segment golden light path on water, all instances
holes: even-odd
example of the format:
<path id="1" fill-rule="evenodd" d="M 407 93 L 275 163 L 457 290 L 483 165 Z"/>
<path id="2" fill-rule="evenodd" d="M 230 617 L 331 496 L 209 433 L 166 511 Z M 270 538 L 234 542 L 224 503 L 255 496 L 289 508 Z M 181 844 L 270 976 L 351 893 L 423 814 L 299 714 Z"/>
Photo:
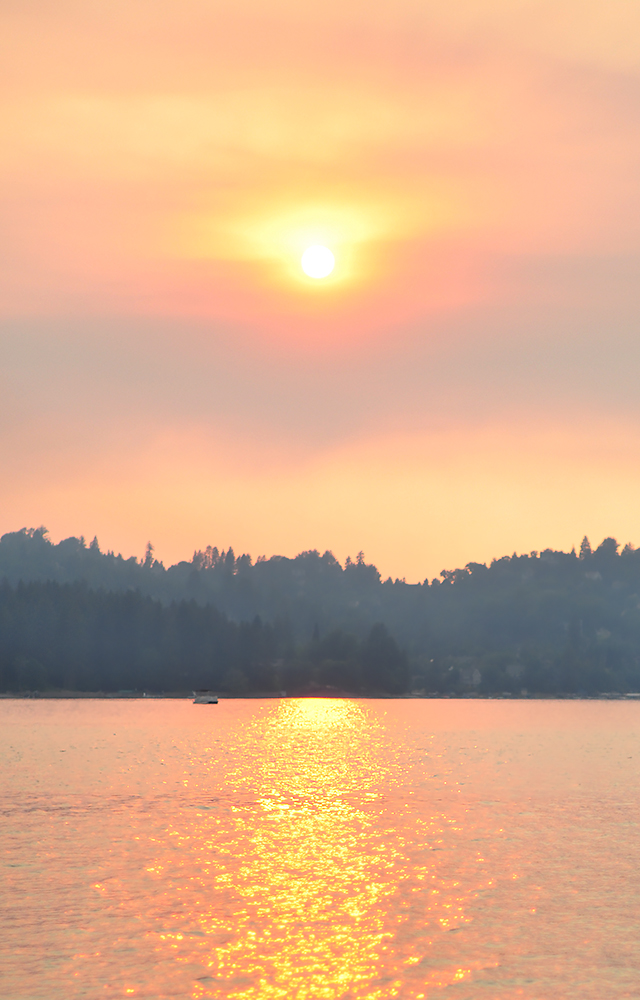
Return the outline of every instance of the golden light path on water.
<path id="1" fill-rule="evenodd" d="M 0 832 L 5 853 L 0 900 L 0 996 L 16 1000 L 71 1000 L 102 997 L 184 998 L 222 1000 L 474 1000 L 485 996 L 494 1000 L 616 1000 L 633 996 L 640 972 L 640 846 L 637 835 L 640 741 L 640 704 L 276 700 L 226 701 L 212 708 L 173 701 L 0 702 L 0 757 L 3 798 Z"/>
<path id="2" fill-rule="evenodd" d="M 403 968 L 422 961 L 424 954 L 398 953 L 393 925 L 407 920 L 401 910 L 390 923 L 388 916 L 403 880 L 408 878 L 401 829 L 380 821 L 386 789 L 393 778 L 393 760 L 379 753 L 385 734 L 361 705 L 350 701 L 306 700 L 283 703 L 266 725 L 261 720 L 254 735 L 262 752 L 254 772 L 240 780 L 256 793 L 260 819 L 256 821 L 253 805 L 238 809 L 231 849 L 233 859 L 239 851 L 243 861 L 215 879 L 238 895 L 233 941 L 218 946 L 208 962 L 218 981 L 212 993 L 217 996 L 221 978 L 227 982 L 222 993 L 230 998 L 316 998 L 396 996 L 406 983 Z M 442 927 L 465 921 L 463 900 L 454 889 L 432 906 Z M 464 978 L 468 971 L 454 964 L 420 980 L 418 997 L 428 984 L 441 986 Z M 200 921 L 207 936 L 225 927 L 213 911 Z M 429 876 L 428 867 L 410 872 L 419 881 Z M 194 996 L 212 995 L 203 984 Z M 215 849 L 215 838 L 207 846 Z"/>

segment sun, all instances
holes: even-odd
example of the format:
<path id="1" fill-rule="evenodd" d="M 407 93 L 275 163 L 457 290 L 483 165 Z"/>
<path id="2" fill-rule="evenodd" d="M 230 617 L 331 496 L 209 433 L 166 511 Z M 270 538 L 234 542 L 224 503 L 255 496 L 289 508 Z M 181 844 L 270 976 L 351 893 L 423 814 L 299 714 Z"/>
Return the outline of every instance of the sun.
<path id="1" fill-rule="evenodd" d="M 311 245 L 304 252 L 301 259 L 301 267 L 305 274 L 312 278 L 317 279 L 325 278 L 333 271 L 335 264 L 335 259 L 333 254 L 327 247 L 320 245 Z"/>

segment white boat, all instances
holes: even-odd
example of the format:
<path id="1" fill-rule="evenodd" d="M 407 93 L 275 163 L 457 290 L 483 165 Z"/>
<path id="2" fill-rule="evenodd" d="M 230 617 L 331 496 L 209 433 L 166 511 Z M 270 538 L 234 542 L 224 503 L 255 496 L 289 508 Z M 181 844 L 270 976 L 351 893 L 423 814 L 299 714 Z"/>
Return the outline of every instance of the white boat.
<path id="1" fill-rule="evenodd" d="M 194 696 L 193 704 L 218 704 L 218 698 L 213 693 L 208 691 L 199 690 L 193 692 Z"/>

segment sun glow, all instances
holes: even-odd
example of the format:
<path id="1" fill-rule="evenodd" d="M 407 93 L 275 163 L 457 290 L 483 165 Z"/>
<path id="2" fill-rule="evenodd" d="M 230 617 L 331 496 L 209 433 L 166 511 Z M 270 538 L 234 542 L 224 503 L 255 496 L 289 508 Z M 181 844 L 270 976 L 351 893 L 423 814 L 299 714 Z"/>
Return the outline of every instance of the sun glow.
<path id="1" fill-rule="evenodd" d="M 326 247 L 319 245 L 312 245 L 306 249 L 301 258 L 301 267 L 305 274 L 314 279 L 321 279 L 326 277 L 333 271 L 335 264 L 335 258 L 332 252 Z"/>
<path id="2" fill-rule="evenodd" d="M 207 214 L 183 217 L 178 243 L 180 254 L 187 257 L 215 260 L 257 262 L 267 266 L 276 284 L 283 281 L 289 289 L 299 283 L 309 288 L 313 283 L 308 278 L 330 278 L 331 284 L 350 285 L 366 278 L 371 247 L 388 238 L 398 224 L 398 213 L 392 207 L 359 203 L 351 203 L 327 201 L 278 206 L 266 211 L 258 206 L 251 212 L 244 209 L 231 210 L 227 217 Z"/>

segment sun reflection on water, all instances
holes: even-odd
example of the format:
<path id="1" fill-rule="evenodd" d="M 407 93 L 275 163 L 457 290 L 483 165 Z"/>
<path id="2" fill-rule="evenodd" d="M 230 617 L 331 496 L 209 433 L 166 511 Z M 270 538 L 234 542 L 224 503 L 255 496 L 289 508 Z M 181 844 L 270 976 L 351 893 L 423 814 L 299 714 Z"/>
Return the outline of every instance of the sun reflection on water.
<path id="1" fill-rule="evenodd" d="M 231 941 L 218 947 L 210 961 L 219 984 L 212 989 L 200 988 L 199 996 L 215 995 L 222 976 L 226 981 L 225 994 L 230 998 L 331 998 L 349 995 L 383 996 L 380 992 L 363 993 L 362 986 L 371 984 L 385 939 L 384 900 L 393 890 L 384 872 L 392 860 L 381 853 L 372 862 L 361 849 L 371 836 L 371 817 L 350 798 L 362 792 L 369 803 L 385 778 L 384 770 L 374 766 L 370 749 L 362 740 L 363 729 L 368 730 L 366 711 L 354 702 L 309 699 L 282 703 L 274 715 L 254 733 L 259 753 L 247 780 L 256 793 L 256 803 L 238 815 L 236 834 L 246 846 L 232 881 L 242 906 L 236 911 L 236 930 Z"/>
<path id="2" fill-rule="evenodd" d="M 169 949 L 175 962 L 194 968 L 193 997 L 232 1000 L 378 1000 L 426 997 L 430 990 L 467 979 L 473 967 L 460 967 L 447 933 L 467 926 L 468 887 L 439 869 L 439 845 L 458 827 L 436 808 L 431 816 L 410 808 L 396 789 L 400 776 L 394 748 L 395 734 L 387 730 L 382 714 L 355 700 L 302 699 L 282 702 L 250 719 L 238 739 L 234 792 L 225 805 L 209 812 L 198 811 L 189 822 L 184 813 L 166 832 L 161 854 L 147 870 L 151 876 L 166 882 L 174 869 L 184 867 L 183 893 L 191 899 L 187 930 L 165 931 L 155 939 L 159 960 Z M 175 924 L 184 923 L 185 914 L 175 913 Z M 481 887 L 474 872 L 474 888 Z"/>

